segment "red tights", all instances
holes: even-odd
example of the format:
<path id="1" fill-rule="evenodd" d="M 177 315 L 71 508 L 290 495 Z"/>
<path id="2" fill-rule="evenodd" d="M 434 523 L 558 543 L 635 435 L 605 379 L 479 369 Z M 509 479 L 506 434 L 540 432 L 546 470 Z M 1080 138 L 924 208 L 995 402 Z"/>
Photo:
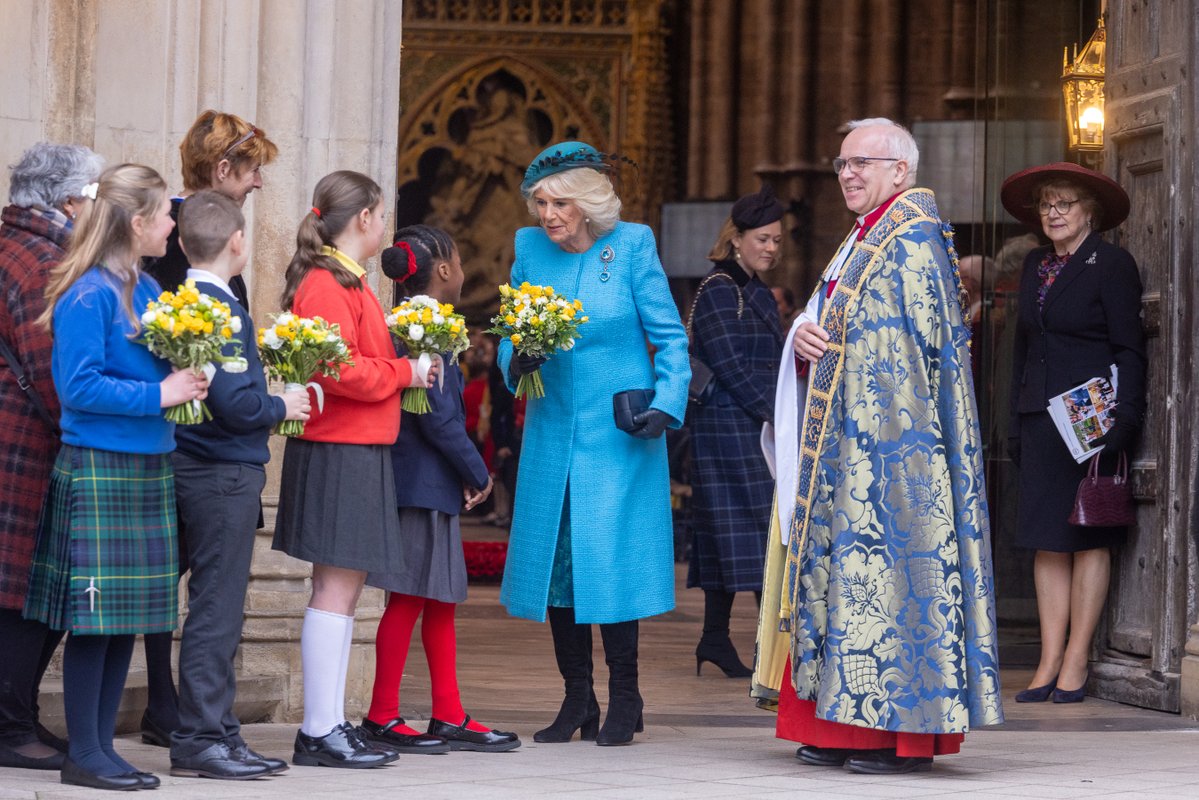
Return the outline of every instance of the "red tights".
<path id="1" fill-rule="evenodd" d="M 421 636 L 430 674 L 432 701 L 432 718 L 458 725 L 466 716 L 460 698 L 456 675 L 456 640 L 454 624 L 455 604 L 409 595 L 391 593 L 379 626 L 376 639 L 376 672 L 368 718 L 381 725 L 399 717 L 399 694 L 404 669 L 417 618 L 423 613 Z M 472 720 L 467 727 L 480 732 L 490 730 Z M 400 725 L 393 729 L 400 733 L 418 733 L 406 725 Z"/>

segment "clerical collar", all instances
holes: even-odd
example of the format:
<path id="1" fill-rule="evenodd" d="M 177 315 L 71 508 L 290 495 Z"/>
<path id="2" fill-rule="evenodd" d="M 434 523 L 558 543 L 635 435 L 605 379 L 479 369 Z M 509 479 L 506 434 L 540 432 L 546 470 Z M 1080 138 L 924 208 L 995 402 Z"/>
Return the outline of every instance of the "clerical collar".
<path id="1" fill-rule="evenodd" d="M 334 259 L 357 278 L 361 279 L 365 276 L 366 272 L 356 261 L 343 252 L 336 248 L 325 245 L 321 247 L 320 254 Z"/>
<path id="2" fill-rule="evenodd" d="M 857 219 L 858 229 L 856 239 L 859 240 L 863 239 L 868 231 L 878 222 L 890 206 L 905 190 L 901 190 L 893 195 L 877 207 L 866 214 Z"/>

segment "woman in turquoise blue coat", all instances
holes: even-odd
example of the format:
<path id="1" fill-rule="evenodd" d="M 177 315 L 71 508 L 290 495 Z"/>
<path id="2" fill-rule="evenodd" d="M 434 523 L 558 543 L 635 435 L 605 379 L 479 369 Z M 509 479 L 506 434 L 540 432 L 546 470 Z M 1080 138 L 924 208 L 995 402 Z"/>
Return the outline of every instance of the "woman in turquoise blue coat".
<path id="1" fill-rule="evenodd" d="M 674 608 L 673 549 L 665 429 L 682 424 L 690 375 L 686 336 L 648 227 L 619 221 L 620 203 L 606 174 L 612 160 L 585 143 L 569 142 L 549 147 L 528 168 L 521 189 L 541 226 L 517 231 L 511 282 L 553 286 L 558 293 L 581 300 L 587 320 L 574 347 L 544 360 L 515 354 L 510 340 L 500 343 L 499 361 L 512 387 L 522 375 L 540 367 L 546 396 L 528 401 L 508 558 L 500 599 L 513 615 L 541 621 L 548 616 L 566 696 L 555 722 L 534 736 L 536 742 L 568 742 L 576 731 L 602 745 L 626 744 L 641 727 L 642 700 L 637 687 L 638 620 Z M 592 686 L 591 626 L 599 623 L 610 677 L 608 714 L 598 735 L 599 710 Z M 612 395 L 629 389 L 653 389 L 651 406 L 633 419 L 638 427 L 628 434 L 614 425 Z M 657 351 L 651 359 L 646 342 Z"/>

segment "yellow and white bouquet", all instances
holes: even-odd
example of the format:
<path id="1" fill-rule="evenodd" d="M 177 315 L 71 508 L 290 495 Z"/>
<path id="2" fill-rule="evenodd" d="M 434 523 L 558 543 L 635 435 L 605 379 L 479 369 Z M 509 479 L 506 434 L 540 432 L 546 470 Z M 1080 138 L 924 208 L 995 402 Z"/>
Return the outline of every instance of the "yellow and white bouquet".
<path id="1" fill-rule="evenodd" d="M 537 286 L 525 282 L 515 288 L 507 284 L 499 286 L 501 301 L 499 313 L 491 320 L 494 327 L 487 332 L 509 339 L 516 353 L 529 356 L 546 357 L 558 351 L 570 351 L 579 335 L 578 327 L 589 319 L 582 314 L 583 308 L 580 299 L 570 300 L 556 293 L 552 286 Z M 529 374 L 520 376 L 516 390 L 516 396 L 544 397 L 544 386 L 539 369 Z"/>
<path id="2" fill-rule="evenodd" d="M 386 322 L 392 334 L 402 341 L 411 356 L 426 364 L 430 363 L 442 353 L 449 353 L 454 360 L 469 347 L 468 331 L 464 317 L 456 313 L 452 304 L 444 303 L 426 295 L 417 295 L 407 299 L 385 316 Z M 422 386 L 405 390 L 402 397 L 401 409 L 422 415 L 430 410 L 426 389 Z"/>
<path id="3" fill-rule="evenodd" d="M 241 331 L 241 321 L 231 310 L 228 304 L 198 291 L 194 280 L 189 279 L 174 292 L 164 291 L 156 300 L 150 301 L 141 317 L 142 332 L 139 340 L 154 354 L 170 362 L 175 368 L 208 371 L 210 379 L 214 373 L 213 362 L 219 363 L 225 372 L 245 372 L 248 363 L 241 355 L 225 356 L 221 350 Z M 164 413 L 166 419 L 181 424 L 196 424 L 213 418 L 204 401 L 193 400 L 168 408 Z"/>
<path id="4" fill-rule="evenodd" d="M 311 386 L 316 394 L 318 409 L 323 410 L 323 388 L 311 379 L 318 374 L 338 380 L 340 376 L 339 366 L 353 364 L 349 348 L 341 337 L 338 323 L 330 323 L 318 316 L 307 318 L 286 312 L 273 316 L 270 325 L 260 328 L 257 337 L 260 356 L 270 376 L 285 383 L 286 391 L 292 391 Z M 285 420 L 276 426 L 275 433 L 286 436 L 300 436 L 304 430 L 304 422 L 299 420 Z"/>

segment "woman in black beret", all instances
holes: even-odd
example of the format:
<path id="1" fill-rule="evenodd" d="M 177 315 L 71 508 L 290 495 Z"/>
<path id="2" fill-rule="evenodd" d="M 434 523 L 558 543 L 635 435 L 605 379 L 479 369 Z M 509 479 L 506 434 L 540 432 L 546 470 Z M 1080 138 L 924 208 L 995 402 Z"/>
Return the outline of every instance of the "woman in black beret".
<path id="1" fill-rule="evenodd" d="M 691 407 L 693 541 L 687 587 L 701 587 L 705 593 L 704 631 L 696 649 L 697 675 L 705 660 L 714 663 L 730 678 L 751 676 L 751 670 L 742 663 L 728 633 L 734 593 L 747 590 L 760 594 L 774 485 L 760 446 L 761 426 L 773 420 L 775 384 L 783 342 L 775 298 L 759 276 L 776 265 L 781 246 L 783 207 L 768 184 L 759 192 L 737 200 L 708 257 L 716 264 L 699 286 L 688 323 L 692 355 L 713 371 L 710 386 L 701 402 Z"/>

